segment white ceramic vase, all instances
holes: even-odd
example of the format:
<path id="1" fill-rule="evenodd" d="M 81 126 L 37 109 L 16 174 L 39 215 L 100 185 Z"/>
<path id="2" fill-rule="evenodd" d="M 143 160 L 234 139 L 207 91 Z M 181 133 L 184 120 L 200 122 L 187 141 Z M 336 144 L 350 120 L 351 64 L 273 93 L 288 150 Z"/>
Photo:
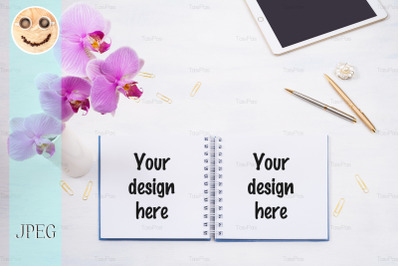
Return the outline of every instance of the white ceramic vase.
<path id="1" fill-rule="evenodd" d="M 54 141 L 55 146 L 57 155 L 55 154 L 51 159 L 56 165 L 60 166 L 64 173 L 71 177 L 80 177 L 86 175 L 90 170 L 94 162 L 93 155 L 90 150 L 79 138 L 67 125 L 65 127 L 60 137 L 56 138 Z M 61 150 L 61 156 L 59 156 L 58 150 Z"/>

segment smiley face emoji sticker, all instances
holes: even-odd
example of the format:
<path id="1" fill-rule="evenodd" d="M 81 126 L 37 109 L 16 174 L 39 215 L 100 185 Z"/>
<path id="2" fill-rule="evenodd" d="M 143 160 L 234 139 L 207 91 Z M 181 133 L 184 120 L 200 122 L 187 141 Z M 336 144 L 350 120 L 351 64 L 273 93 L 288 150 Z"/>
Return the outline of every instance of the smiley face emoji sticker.
<path id="1" fill-rule="evenodd" d="M 59 36 L 59 25 L 54 15 L 49 11 L 41 7 L 30 7 L 21 11 L 15 18 L 12 25 L 12 36 L 15 43 L 19 48 L 25 52 L 32 54 L 38 54 L 46 52 L 54 46 Z"/>

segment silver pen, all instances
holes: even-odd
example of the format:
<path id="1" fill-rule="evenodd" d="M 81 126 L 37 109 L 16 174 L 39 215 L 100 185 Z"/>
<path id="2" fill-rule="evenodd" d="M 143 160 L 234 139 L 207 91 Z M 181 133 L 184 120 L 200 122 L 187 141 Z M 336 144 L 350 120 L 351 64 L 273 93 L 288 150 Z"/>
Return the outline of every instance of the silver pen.
<path id="1" fill-rule="evenodd" d="M 354 123 L 358 122 L 357 121 L 356 118 L 348 114 L 333 107 L 323 103 L 310 97 L 295 91 L 289 89 L 285 89 L 285 90 L 298 97 L 305 101 L 306 101 L 321 108 L 338 116 Z"/>

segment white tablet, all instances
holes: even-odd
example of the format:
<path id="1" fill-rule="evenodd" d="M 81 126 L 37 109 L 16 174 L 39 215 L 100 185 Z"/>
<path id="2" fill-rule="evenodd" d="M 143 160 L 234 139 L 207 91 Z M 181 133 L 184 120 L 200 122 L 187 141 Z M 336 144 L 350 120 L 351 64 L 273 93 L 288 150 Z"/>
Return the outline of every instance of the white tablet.
<path id="1" fill-rule="evenodd" d="M 333 36 L 386 18 L 388 15 L 378 0 L 246 0 L 247 4 L 271 49 L 274 54 L 281 54 L 310 44 Z"/>

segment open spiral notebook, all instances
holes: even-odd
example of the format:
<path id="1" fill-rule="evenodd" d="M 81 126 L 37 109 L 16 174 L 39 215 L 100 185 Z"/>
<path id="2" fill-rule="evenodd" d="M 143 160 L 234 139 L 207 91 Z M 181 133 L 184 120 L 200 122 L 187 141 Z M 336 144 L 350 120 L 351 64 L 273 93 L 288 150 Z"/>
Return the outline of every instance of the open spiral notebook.
<path id="1" fill-rule="evenodd" d="M 156 136 L 99 137 L 99 239 L 104 240 L 129 239 L 136 240 L 199 240 L 234 241 L 306 240 L 329 240 L 328 219 L 328 136 L 273 136 L 269 137 L 237 136 L 208 137 L 160 134 Z"/>

